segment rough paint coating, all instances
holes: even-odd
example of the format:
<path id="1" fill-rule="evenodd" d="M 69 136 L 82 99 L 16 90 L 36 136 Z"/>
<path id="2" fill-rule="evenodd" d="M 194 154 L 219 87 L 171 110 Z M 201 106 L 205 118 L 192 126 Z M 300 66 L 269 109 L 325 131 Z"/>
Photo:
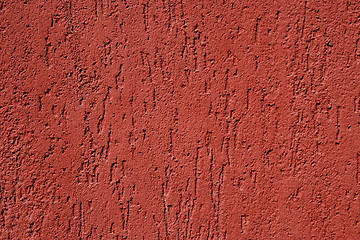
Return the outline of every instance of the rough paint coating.
<path id="1" fill-rule="evenodd" d="M 107 0 L 21 1 L 1 0 L 0 5 L 0 80 L 0 239 L 311 239 L 358 239 L 360 232 L 360 18 L 360 2 L 356 0 L 329 1 L 325 0 L 285 1 L 234 0 L 212 1 L 166 0 L 161 1 Z"/>

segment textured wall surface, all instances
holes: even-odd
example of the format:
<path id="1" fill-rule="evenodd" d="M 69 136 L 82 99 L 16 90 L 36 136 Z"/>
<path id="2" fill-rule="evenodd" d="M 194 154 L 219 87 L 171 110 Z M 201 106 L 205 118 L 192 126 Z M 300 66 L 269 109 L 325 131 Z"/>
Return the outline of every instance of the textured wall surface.
<path id="1" fill-rule="evenodd" d="M 181 0 L 69 0 L 50 1 L 28 0 L 0 0 L 1 57 L 0 62 L 0 239 L 328 239 L 360 239 L 360 2 L 356 0 L 306 0 L 302 1 L 226 0 L 207 1 Z"/>

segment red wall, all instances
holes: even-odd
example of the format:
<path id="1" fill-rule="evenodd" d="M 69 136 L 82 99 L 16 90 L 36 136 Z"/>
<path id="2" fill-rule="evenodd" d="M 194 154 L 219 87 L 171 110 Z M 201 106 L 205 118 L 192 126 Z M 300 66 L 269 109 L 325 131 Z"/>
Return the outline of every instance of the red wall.
<path id="1" fill-rule="evenodd" d="M 360 233 L 359 169 L 360 157 L 360 2 L 356 0 L 331 1 L 323 0 L 287 1 L 232 0 L 214 1 L 164 0 L 160 1 L 110 0 L 50 1 L 28 0 L 17 1 L 3 0 L 0 4 L 1 55 L 0 84 L 0 172 L 0 239 L 311 239 L 357 239 Z"/>

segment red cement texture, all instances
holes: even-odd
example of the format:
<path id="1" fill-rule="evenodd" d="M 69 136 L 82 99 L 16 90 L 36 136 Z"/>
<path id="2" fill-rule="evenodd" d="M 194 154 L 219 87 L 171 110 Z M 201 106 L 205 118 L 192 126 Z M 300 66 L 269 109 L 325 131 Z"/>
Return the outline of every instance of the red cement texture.
<path id="1" fill-rule="evenodd" d="M 1 121 L 0 144 L 0 239 L 293 239 L 360 239 L 360 0 L 331 1 L 325 0 L 278 1 L 252 0 L 195 1 L 191 0 L 75 0 L 53 1 L 27 0 L 2 0 L 0 4 L 1 56 L 0 115 Z"/>

